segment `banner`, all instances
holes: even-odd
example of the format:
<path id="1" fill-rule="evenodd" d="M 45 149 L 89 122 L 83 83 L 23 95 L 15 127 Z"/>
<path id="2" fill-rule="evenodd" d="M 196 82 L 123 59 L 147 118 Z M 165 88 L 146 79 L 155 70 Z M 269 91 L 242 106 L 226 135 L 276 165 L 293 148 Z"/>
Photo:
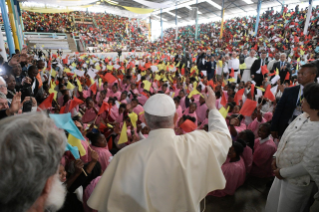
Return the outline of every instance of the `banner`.
<path id="1" fill-rule="evenodd" d="M 167 8 L 175 5 L 174 4 L 172 1 L 169 1 L 161 3 L 157 3 L 144 0 L 132 0 L 138 3 L 146 6 L 150 8 L 159 9 Z"/>

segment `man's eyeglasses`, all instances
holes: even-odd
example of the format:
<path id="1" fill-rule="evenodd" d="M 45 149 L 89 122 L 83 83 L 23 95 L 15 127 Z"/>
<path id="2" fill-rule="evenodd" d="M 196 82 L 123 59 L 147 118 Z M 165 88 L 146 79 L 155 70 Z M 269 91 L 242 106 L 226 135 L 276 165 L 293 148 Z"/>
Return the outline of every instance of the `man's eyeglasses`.
<path id="1" fill-rule="evenodd" d="M 7 85 L 0 85 L 0 88 L 5 87 L 7 88 Z"/>

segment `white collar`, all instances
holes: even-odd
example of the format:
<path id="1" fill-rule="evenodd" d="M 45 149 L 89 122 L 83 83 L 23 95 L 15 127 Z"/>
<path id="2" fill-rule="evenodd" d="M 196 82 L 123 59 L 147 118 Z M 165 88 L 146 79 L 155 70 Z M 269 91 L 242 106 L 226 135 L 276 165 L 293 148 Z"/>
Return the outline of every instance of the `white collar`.
<path id="1" fill-rule="evenodd" d="M 264 139 L 260 139 L 260 144 L 262 144 L 269 140 L 270 139 L 270 135 Z"/>

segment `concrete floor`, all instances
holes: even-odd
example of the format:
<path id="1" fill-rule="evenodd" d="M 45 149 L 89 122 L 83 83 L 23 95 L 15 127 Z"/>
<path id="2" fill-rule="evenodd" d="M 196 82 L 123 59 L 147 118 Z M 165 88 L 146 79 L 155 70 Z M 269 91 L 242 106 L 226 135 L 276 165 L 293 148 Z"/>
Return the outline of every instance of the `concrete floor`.
<path id="1" fill-rule="evenodd" d="M 206 199 L 206 212 L 263 212 L 264 210 L 269 189 L 266 185 L 272 179 L 261 179 L 249 177 L 246 181 L 244 185 L 239 188 L 236 192 L 234 196 L 219 197 L 207 196 Z M 310 212 L 319 212 L 319 202 L 315 201 L 314 205 L 311 208 Z M 203 211 L 204 200 L 201 205 Z"/>

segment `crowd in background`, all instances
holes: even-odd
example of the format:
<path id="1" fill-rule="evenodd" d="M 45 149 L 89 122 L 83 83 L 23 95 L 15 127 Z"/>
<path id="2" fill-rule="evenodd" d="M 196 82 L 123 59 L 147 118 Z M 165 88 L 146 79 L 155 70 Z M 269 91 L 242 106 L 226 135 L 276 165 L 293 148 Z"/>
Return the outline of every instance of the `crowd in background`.
<path id="1" fill-rule="evenodd" d="M 174 125 L 175 135 L 182 135 L 198 130 L 209 131 L 208 117 L 209 111 L 204 100 L 210 86 L 215 92 L 217 108 L 225 119 L 233 142 L 226 161 L 221 167 L 226 180 L 226 187 L 207 194 L 219 197 L 234 195 L 237 188 L 243 185 L 248 176 L 275 179 L 266 207 L 267 211 L 284 211 L 279 207 L 292 207 L 301 202 L 310 202 L 300 207 L 303 211 L 311 206 L 315 189 L 319 183 L 319 174 L 317 168 L 318 156 L 318 139 L 316 133 L 319 105 L 317 48 L 318 44 L 319 8 L 313 10 L 310 27 L 307 35 L 302 35 L 306 11 L 289 11 L 283 7 L 283 13 L 274 13 L 270 10 L 261 17 L 259 30 L 257 36 L 253 36 L 254 18 L 238 18 L 226 21 L 223 38 L 219 39 L 219 23 L 201 24 L 199 32 L 200 40 L 194 41 L 194 26 L 183 27 L 179 29 L 179 40 L 174 40 L 175 33 L 173 29 L 166 29 L 163 40 L 145 44 L 138 25 L 130 25 L 130 36 L 126 33 L 125 19 L 104 14 L 97 22 L 99 29 L 79 24 L 77 29 L 80 36 L 89 36 L 87 43 L 99 42 L 99 35 L 107 41 L 111 36 L 118 36 L 126 42 L 128 38 L 133 35 L 136 45 L 145 45 L 147 50 L 142 56 L 132 53 L 128 56 L 110 58 L 84 54 L 73 53 L 69 55 L 53 54 L 49 52 L 48 57 L 41 52 L 24 49 L 16 52 L 7 63 L 1 62 L 2 75 L 0 79 L 0 118 L 38 110 L 44 110 L 51 114 L 70 114 L 73 122 L 84 138 L 76 145 L 83 151 L 80 158 L 75 160 L 67 150 L 64 154 L 59 167 L 60 180 L 66 185 L 68 190 L 66 202 L 60 211 L 70 211 L 70 207 L 78 211 L 91 211 L 86 202 L 114 156 L 122 149 L 148 137 L 150 128 L 146 125 L 143 106 L 149 98 L 155 94 L 168 94 L 174 101 L 178 118 Z M 57 30 L 53 20 L 60 16 L 46 16 L 39 18 L 29 16 L 24 13 L 24 21 L 36 21 L 35 25 L 30 24 L 29 29 Z M 300 187 L 296 194 L 306 193 L 302 199 L 297 199 L 293 204 L 283 197 L 296 193 L 288 194 L 277 188 L 290 188 L 288 184 Z M 70 17 L 65 15 L 65 20 L 60 20 L 67 29 L 72 27 L 68 21 Z M 74 192 L 81 186 L 83 190 L 83 196 L 79 199 Z M 67 133 L 68 139 L 72 140 L 71 134 Z M 278 158 L 277 162 L 272 159 L 274 155 Z M 290 140 L 289 146 L 283 146 Z M 298 137 L 303 135 L 305 139 Z"/>

